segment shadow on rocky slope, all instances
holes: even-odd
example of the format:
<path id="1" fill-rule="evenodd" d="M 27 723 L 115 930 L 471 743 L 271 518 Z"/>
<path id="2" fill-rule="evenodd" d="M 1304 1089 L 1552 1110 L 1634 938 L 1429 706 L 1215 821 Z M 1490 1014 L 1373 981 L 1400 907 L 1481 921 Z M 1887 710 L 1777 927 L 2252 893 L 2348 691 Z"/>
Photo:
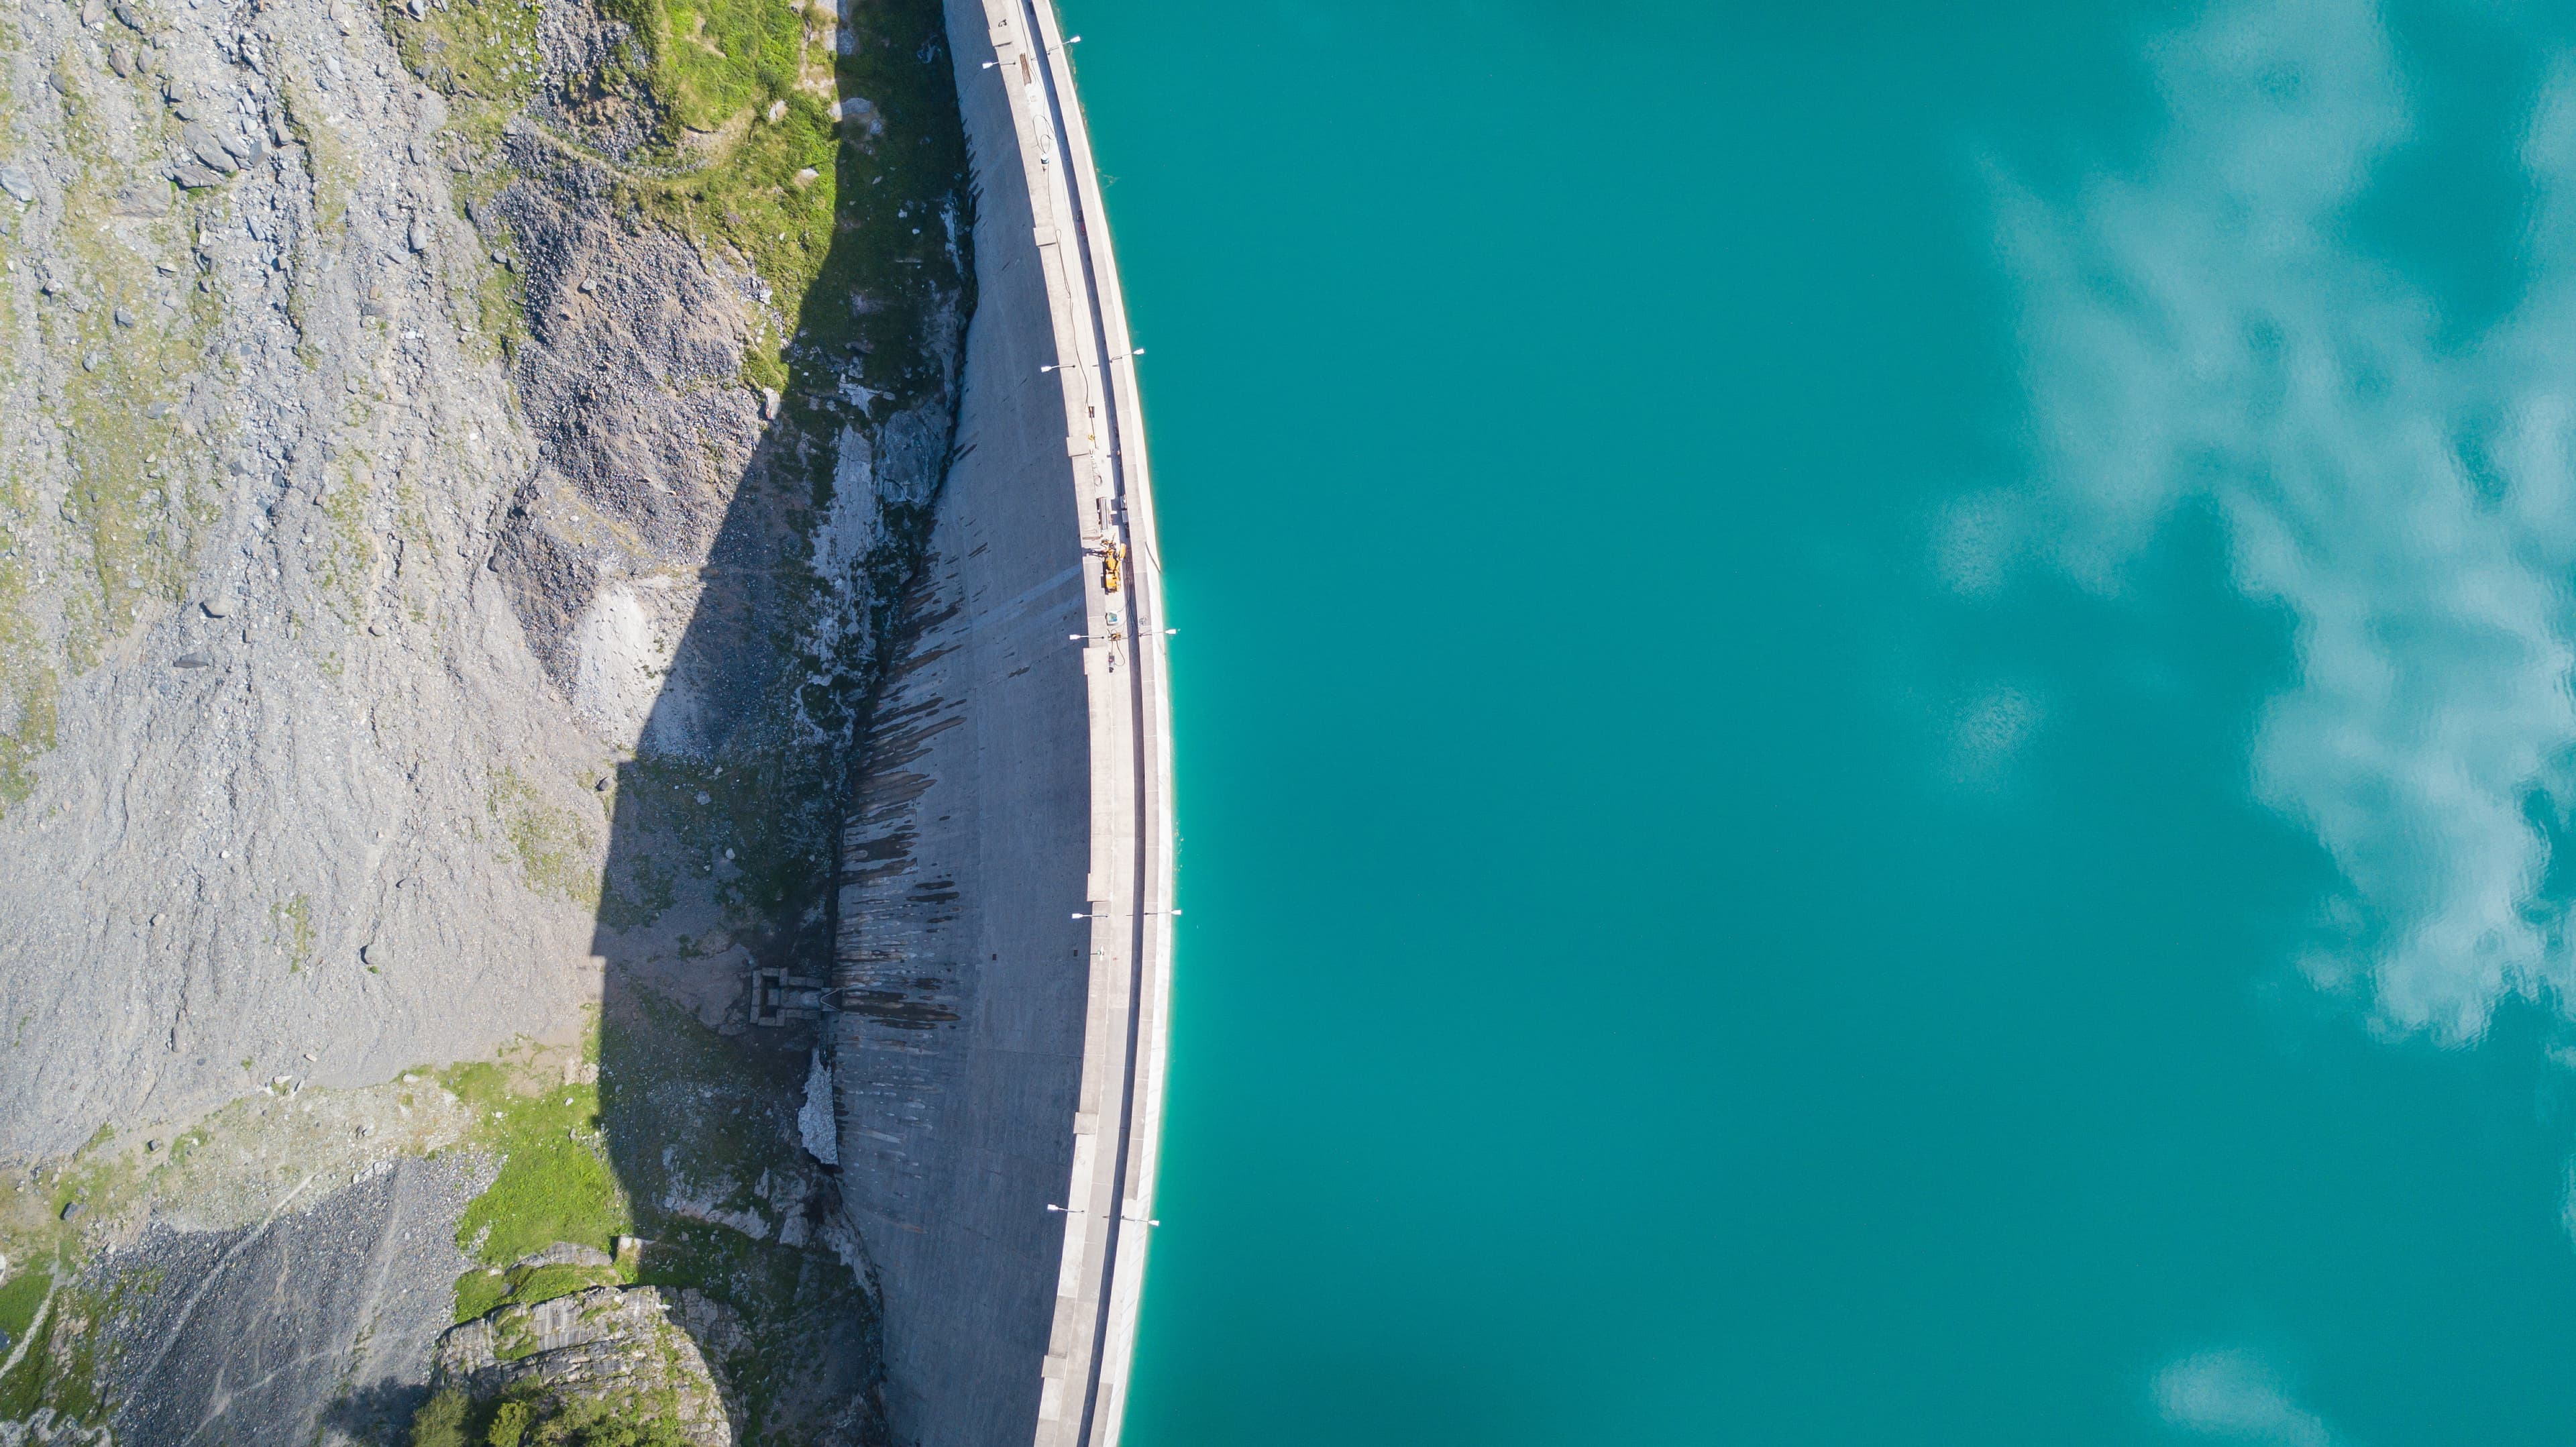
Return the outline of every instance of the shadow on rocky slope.
<path id="1" fill-rule="evenodd" d="M 815 1442 L 882 1440 L 875 1309 L 838 1208 L 825 1029 L 841 818 L 870 693 L 927 535 L 953 435 L 960 336 L 971 305 L 965 153 L 938 5 L 892 0 L 845 11 L 838 69 L 837 213 L 818 272 L 794 318 L 779 387 L 756 394 L 728 379 L 751 346 L 768 285 L 748 270 L 722 271 L 730 247 L 699 254 L 615 213 L 613 188 L 532 136 L 518 141 L 522 176 L 491 208 L 521 254 L 531 338 L 518 359 L 519 388 L 546 462 L 516 500 L 494 561 L 548 670 L 585 723 L 621 739 L 627 756 L 599 785 L 609 825 L 594 951 L 605 961 L 597 1072 L 607 1157 L 631 1204 L 641 1282 L 700 1294 L 731 1308 L 741 1333 L 703 1346 L 752 1434 Z"/>

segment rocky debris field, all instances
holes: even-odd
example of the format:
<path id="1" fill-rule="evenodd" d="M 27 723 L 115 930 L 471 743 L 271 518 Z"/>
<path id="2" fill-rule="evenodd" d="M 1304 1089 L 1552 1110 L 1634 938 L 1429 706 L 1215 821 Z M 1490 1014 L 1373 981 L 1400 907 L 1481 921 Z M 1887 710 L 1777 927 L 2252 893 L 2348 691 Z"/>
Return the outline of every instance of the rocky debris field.
<path id="1" fill-rule="evenodd" d="M 484 251 L 435 159 L 448 104 L 404 76 L 382 37 L 340 29 L 320 5 L 233 9 L 125 0 L 111 16 L 24 0 L 11 15 L 9 140 L 36 196 L 11 220 L 0 316 L 7 338 L 6 525 L 0 714 L 16 773 L 0 800 L 0 1007 L 12 1037 L 0 1061 L 0 1153 L 50 1156 L 79 1145 L 101 1122 L 188 1118 L 287 1068 L 353 1086 L 420 1062 L 485 1052 L 531 1020 L 564 1019 L 597 991 L 572 856 L 603 824 L 583 784 L 610 755 L 569 723 L 488 568 L 497 515 L 534 454 L 478 298 Z M 230 137 L 243 152 L 220 185 L 182 189 L 210 160 L 189 136 Z M 506 847 L 512 832 L 543 834 L 562 858 Z"/>
<path id="2" fill-rule="evenodd" d="M 428 1385 L 431 1337 L 453 1322 L 535 1305 L 512 1243 L 653 1238 L 613 1269 L 737 1323 L 707 1354 L 737 1397 L 723 1430 L 752 1439 L 871 1440 L 874 1311 L 829 1176 L 796 1128 L 819 1022 L 750 1023 L 750 969 L 826 976 L 834 840 L 850 755 L 947 464 L 970 277 L 963 142 L 935 3 L 712 0 L 684 16 L 650 0 L 0 0 L 0 586 L 0 1169 L 0 1440 L 400 1440 Z"/>
<path id="3" fill-rule="evenodd" d="M 105 1357 L 99 1387 L 109 1399 L 131 1404 L 115 1421 L 121 1439 L 131 1443 L 206 1440 L 312 1440 L 326 1433 L 383 1440 L 405 1428 L 427 1385 L 423 1361 L 451 1317 L 453 1281 L 464 1265 L 451 1224 L 490 1176 L 467 1161 L 401 1159 L 353 1187 L 314 1193 L 308 1205 L 229 1232 L 155 1231 L 114 1258 L 101 1299 L 127 1305 L 99 1322 Z"/>

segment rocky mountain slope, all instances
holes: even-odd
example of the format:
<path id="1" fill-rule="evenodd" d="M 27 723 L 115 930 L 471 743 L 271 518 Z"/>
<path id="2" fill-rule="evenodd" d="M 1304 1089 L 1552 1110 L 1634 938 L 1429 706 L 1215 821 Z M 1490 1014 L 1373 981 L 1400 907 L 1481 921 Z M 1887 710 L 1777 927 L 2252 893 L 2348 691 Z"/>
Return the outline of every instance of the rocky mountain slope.
<path id="1" fill-rule="evenodd" d="M 832 848 L 855 733 L 947 460 L 969 283 L 965 162 L 937 7 L 912 0 L 401 0 L 0 0 L 0 842 L 0 1289 L 0 1421 L 115 1426 L 126 1441 L 174 1440 L 219 1419 L 239 1439 L 394 1436 L 428 1378 L 426 1352 L 369 1348 L 527 1299 L 502 1252 L 637 1234 L 661 1243 L 620 1270 L 701 1292 L 743 1318 L 741 1431 L 868 1431 L 868 1300 L 829 1229 L 830 1172 L 796 1119 L 825 1061 L 803 997 L 761 1008 L 751 983 L 827 975 Z M 456 1278 L 452 1295 L 382 1292 L 385 1314 L 334 1325 L 331 1369 L 249 1393 L 218 1370 L 228 1345 L 156 1283 L 275 1258 L 326 1279 Z M 437 1152 L 456 1168 L 391 1205 L 386 1173 Z"/>

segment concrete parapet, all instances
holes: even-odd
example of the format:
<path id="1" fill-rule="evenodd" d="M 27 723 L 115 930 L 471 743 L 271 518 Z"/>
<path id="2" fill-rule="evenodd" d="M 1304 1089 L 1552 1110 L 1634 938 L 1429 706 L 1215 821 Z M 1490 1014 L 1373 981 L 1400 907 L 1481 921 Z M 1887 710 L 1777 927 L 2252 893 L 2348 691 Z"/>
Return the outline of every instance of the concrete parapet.
<path id="1" fill-rule="evenodd" d="M 1043 0 L 947 0 L 949 31 L 980 199 L 975 232 L 979 302 L 969 333 L 957 447 L 901 654 L 883 688 L 846 836 L 836 978 L 838 1127 L 846 1208 L 867 1249 L 885 1300 L 886 1408 L 898 1441 L 929 1447 L 1108 1447 L 1120 1429 L 1153 1196 L 1170 976 L 1173 839 L 1161 580 L 1129 337 L 1091 156 L 1054 16 Z"/>

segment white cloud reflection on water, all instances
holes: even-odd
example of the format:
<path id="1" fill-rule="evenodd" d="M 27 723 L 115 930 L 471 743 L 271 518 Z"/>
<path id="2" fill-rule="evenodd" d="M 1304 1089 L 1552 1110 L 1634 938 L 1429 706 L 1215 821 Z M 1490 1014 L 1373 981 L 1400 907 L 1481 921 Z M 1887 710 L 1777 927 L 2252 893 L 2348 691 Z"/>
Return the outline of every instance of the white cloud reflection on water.
<path id="1" fill-rule="evenodd" d="M 2576 797 L 2576 709 L 2569 692 L 2576 530 L 2569 433 L 2576 403 L 2576 88 L 2562 80 L 2537 107 L 2522 151 L 2539 199 L 2538 244 L 2531 289 L 2514 316 L 2471 352 L 2439 346 L 2434 307 L 2406 278 L 2352 244 L 2343 216 L 2410 124 L 2404 81 L 2378 13 L 2359 0 L 2263 0 L 2221 6 L 2153 54 L 2170 120 L 2140 167 L 2046 198 L 1999 180 L 2000 241 L 2022 290 L 2028 384 L 2042 480 L 2020 530 L 2084 586 L 2107 593 L 2177 510 L 2207 504 L 2225 521 L 2237 587 L 2294 617 L 2298 682 L 2266 707 L 2252 755 L 2254 792 L 2313 832 L 2347 880 L 2351 943 L 2320 947 L 2306 965 L 2328 987 L 2367 986 L 2384 1025 L 2456 1042 L 2478 1038 L 2500 1000 L 2515 994 L 2575 999 L 2564 902 L 2541 898 L 2550 845 L 2527 811 L 2537 797 L 2554 816 Z M 1972 546 L 1955 581 L 1973 592 L 1990 571 Z"/>
<path id="2" fill-rule="evenodd" d="M 1998 686 L 1962 706 L 1951 724 L 1951 781 L 1967 788 L 1991 790 L 2001 786 L 2008 768 L 2042 722 L 2045 710 L 2032 694 L 2016 687 Z"/>
<path id="3" fill-rule="evenodd" d="M 2237 1441 L 2291 1447 L 2334 1447 L 2335 1437 L 2318 1416 L 2296 1405 L 2278 1380 L 2256 1356 L 2239 1350 L 2201 1353 L 2173 1363 L 2157 1374 L 2153 1386 L 2158 1412 L 2168 1424 L 2197 1433 Z"/>

